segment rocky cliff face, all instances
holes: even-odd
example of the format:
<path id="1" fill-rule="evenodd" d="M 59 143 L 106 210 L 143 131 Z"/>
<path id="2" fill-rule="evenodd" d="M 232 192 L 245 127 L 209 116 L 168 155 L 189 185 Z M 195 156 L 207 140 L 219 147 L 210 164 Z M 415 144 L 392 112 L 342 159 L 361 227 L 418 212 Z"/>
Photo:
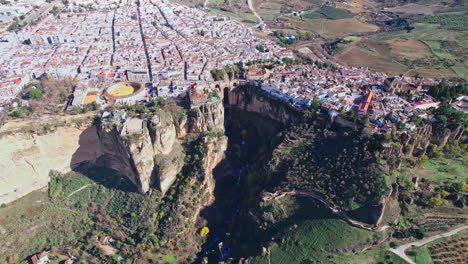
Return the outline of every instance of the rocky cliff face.
<path id="1" fill-rule="evenodd" d="M 190 133 L 201 133 L 213 130 L 224 130 L 224 107 L 221 102 L 213 103 L 194 108 L 189 112 L 188 131 Z"/>
<path id="2" fill-rule="evenodd" d="M 385 156 L 394 156 L 410 158 L 419 158 L 426 154 L 428 148 L 431 144 L 435 144 L 441 148 L 445 147 L 449 141 L 462 141 L 466 140 L 466 132 L 463 126 L 459 125 L 451 125 L 443 127 L 437 124 L 432 125 L 428 125 L 421 127 L 400 135 L 396 144 L 385 144 L 385 148 L 380 155 Z"/>
<path id="3" fill-rule="evenodd" d="M 235 107 L 245 111 L 259 114 L 264 117 L 271 119 L 283 124 L 287 124 L 302 114 L 300 112 L 293 109 L 286 104 L 271 96 L 262 91 L 259 91 L 259 87 L 247 87 L 249 86 L 230 90 L 228 93 L 228 99 L 227 99 L 229 107 Z"/>
<path id="4" fill-rule="evenodd" d="M 52 170 L 63 172 L 68 172 L 82 162 L 87 161 L 93 162 L 97 159 L 98 145 L 98 139 L 95 127 L 85 126 L 76 127 L 73 125 L 65 127 L 59 127 L 49 133 L 41 135 L 28 133 L 17 133 L 0 137 L 0 143 L 2 147 L 0 154 L 0 197 L 0 203 L 8 203 L 17 199 L 33 191 L 47 186 L 49 179 L 49 172 Z"/>
<path id="5" fill-rule="evenodd" d="M 142 192 L 147 192 L 153 184 L 160 190 L 165 193 L 175 180 L 183 165 L 183 153 L 181 145 L 179 141 L 176 137 L 176 128 L 170 114 L 162 113 L 160 117 L 160 121 L 156 124 L 151 121 L 138 119 L 128 119 L 122 128 L 111 127 L 110 129 L 103 126 L 98 129 L 100 148 L 99 158 L 97 163 L 98 165 L 114 169 L 129 178 L 138 188 Z"/>
<path id="6" fill-rule="evenodd" d="M 130 118 L 123 125 L 103 124 L 97 127 L 90 124 L 86 124 L 79 127 L 58 127 L 54 131 L 41 135 L 26 132 L 22 133 L 17 132 L 4 136 L 0 140 L 3 149 L 0 155 L 2 161 L 0 177 L 0 203 L 7 203 L 19 198 L 33 191 L 47 186 L 49 179 L 49 171 L 54 170 L 65 173 L 70 171 L 84 162 L 113 169 L 127 177 L 137 186 L 139 191 L 146 192 L 153 186 L 165 193 L 174 182 L 183 165 L 185 156 L 182 145 L 182 138 L 188 133 L 200 134 L 212 130 L 220 131 L 224 130 L 224 106 L 219 102 L 191 110 L 189 118 L 182 116 L 176 121 L 169 113 L 161 112 L 159 117 L 160 121 L 156 124 L 149 120 Z M 224 153 L 227 143 L 221 140 L 215 152 L 213 142 L 207 142 L 210 154 L 205 157 L 207 171 L 211 171 Z"/>
<path id="7" fill-rule="evenodd" d="M 138 187 L 139 191 L 144 192 L 148 191 L 151 179 L 152 171 L 154 167 L 153 152 L 153 145 L 146 125 L 141 119 L 141 128 L 139 132 L 129 135 L 122 136 L 120 131 L 116 128 L 99 127 L 97 130 L 99 147 L 98 158 L 96 165 L 113 169 L 126 176 Z"/>
<path id="8" fill-rule="evenodd" d="M 228 138 L 225 136 L 216 139 L 204 138 L 207 146 L 207 152 L 203 160 L 203 167 L 205 168 L 206 174 L 204 185 L 207 190 L 211 193 L 214 191 L 215 185 L 213 174 L 214 168 L 223 160 L 228 144 Z M 213 202 L 211 200 L 209 203 Z M 203 205 L 206 206 L 207 204 Z"/>

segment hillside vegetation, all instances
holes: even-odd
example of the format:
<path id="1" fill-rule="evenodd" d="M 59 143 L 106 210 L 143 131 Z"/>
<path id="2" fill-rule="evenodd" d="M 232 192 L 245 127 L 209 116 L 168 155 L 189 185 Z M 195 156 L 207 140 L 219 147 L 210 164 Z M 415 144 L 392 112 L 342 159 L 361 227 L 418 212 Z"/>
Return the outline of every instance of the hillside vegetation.
<path id="1" fill-rule="evenodd" d="M 271 263 L 346 263 L 354 259 L 357 254 L 386 236 L 380 233 L 375 233 L 357 228 L 351 226 L 344 221 L 331 214 L 327 209 L 321 207 L 312 200 L 307 198 L 286 196 L 280 199 L 265 201 L 261 204 L 263 226 L 266 232 L 275 238 L 268 245 L 267 253 L 262 256 L 254 257 L 251 262 L 256 264 Z"/>
<path id="2" fill-rule="evenodd" d="M 327 130 L 319 130 L 308 124 L 299 124 L 287 131 L 284 139 L 276 151 L 271 166 L 275 172 L 282 181 L 277 188 L 283 190 L 298 190 L 310 192 L 323 196 L 328 201 L 352 210 L 360 207 L 377 206 L 388 189 L 385 168 L 373 153 L 378 149 L 378 144 L 371 138 L 363 138 L 353 132 L 338 133 Z"/>

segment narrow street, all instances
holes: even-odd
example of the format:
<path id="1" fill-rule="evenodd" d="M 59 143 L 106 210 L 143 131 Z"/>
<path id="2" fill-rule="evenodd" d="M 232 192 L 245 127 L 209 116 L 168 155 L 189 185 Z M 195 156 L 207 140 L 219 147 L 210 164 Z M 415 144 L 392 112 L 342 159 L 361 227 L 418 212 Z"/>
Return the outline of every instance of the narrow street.
<path id="1" fill-rule="evenodd" d="M 151 63 L 145 37 L 143 30 L 141 16 L 140 6 L 140 2 L 135 2 L 137 3 L 138 21 L 139 26 L 140 30 L 141 37 L 144 49 L 147 62 L 147 65 L 149 77 L 151 84 L 153 81 L 152 70 Z"/>

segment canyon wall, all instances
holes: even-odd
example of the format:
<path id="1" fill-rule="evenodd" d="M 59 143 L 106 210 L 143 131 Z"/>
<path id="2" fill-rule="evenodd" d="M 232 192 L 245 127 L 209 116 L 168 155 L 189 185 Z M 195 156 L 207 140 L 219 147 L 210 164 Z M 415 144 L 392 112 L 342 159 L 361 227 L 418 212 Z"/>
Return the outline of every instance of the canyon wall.
<path id="1" fill-rule="evenodd" d="M 0 155 L 2 162 L 0 176 L 0 203 L 9 203 L 33 191 L 48 186 L 50 170 L 68 173 L 85 162 L 90 165 L 111 168 L 132 181 L 141 193 L 147 192 L 153 186 L 165 193 L 174 182 L 184 163 L 183 138 L 188 133 L 200 134 L 210 131 L 224 131 L 224 108 L 221 101 L 190 110 L 189 117 L 183 116 L 176 121 L 169 112 L 160 111 L 157 122 L 135 118 L 129 118 L 123 124 L 102 122 L 98 125 L 92 125 L 89 121 L 79 126 L 71 123 L 59 126 L 50 131 L 41 133 L 12 131 L 3 135 L 0 140 L 3 149 Z M 206 167 L 210 172 L 224 153 L 227 145 L 227 138 L 216 146 L 219 150 L 212 150 L 213 146 L 208 144 L 210 153 L 206 158 Z"/>
<path id="2" fill-rule="evenodd" d="M 114 169 L 131 180 L 141 192 L 147 192 L 153 185 L 164 194 L 174 182 L 184 163 L 185 156 L 182 145 L 187 134 L 198 135 L 209 132 L 223 132 L 225 128 L 225 109 L 237 109 L 257 114 L 268 120 L 273 120 L 285 126 L 302 116 L 301 112 L 254 86 L 245 85 L 237 87 L 231 87 L 219 93 L 225 96 L 224 104 L 220 101 L 193 108 L 185 115 L 177 116 L 161 110 L 158 122 L 133 118 L 128 119 L 125 124 L 95 126 L 89 123 L 84 125 L 70 124 L 56 128 L 46 133 L 16 132 L 3 134 L 0 139 L 3 148 L 0 157 L 2 161 L 0 176 L 0 203 L 8 203 L 33 191 L 47 186 L 50 170 L 68 172 L 84 162 Z M 428 125 L 400 135 L 396 144 L 385 144 L 381 156 L 416 158 L 423 156 L 432 143 L 444 147 L 450 140 L 465 141 L 466 133 L 462 126 L 454 126 L 440 127 Z M 213 149 L 207 157 L 206 167 L 210 172 L 224 153 L 227 143 L 221 140 L 217 152 Z"/>
<path id="3" fill-rule="evenodd" d="M 443 126 L 439 124 L 429 124 L 401 134 L 398 138 L 396 144 L 384 144 L 384 150 L 379 154 L 383 157 L 392 156 L 410 158 L 419 158 L 426 154 L 428 148 L 431 144 L 435 144 L 441 148 L 445 147 L 449 141 L 455 141 L 466 142 L 466 132 L 463 126 L 459 125 L 449 125 Z M 263 117 L 277 121 L 286 125 L 292 121 L 302 116 L 302 113 L 280 100 L 270 95 L 256 87 L 245 85 L 233 89 L 229 89 L 228 94 L 228 103 L 229 107 L 235 107 L 245 111 L 259 114 Z M 339 126 L 359 129 L 359 125 L 341 118 L 337 118 L 335 124 Z"/>
<path id="4" fill-rule="evenodd" d="M 49 179 L 49 172 L 53 170 L 65 173 L 70 171 L 77 165 L 85 161 L 89 161 L 93 162 L 97 159 L 98 140 L 95 126 L 84 126 L 77 127 L 73 126 L 55 128 L 55 130 L 44 134 L 32 134 L 28 132 L 20 132 L 9 135 L 5 135 L 0 139 L 0 143 L 2 147 L 0 154 L 0 184 L 0 203 L 8 203 L 17 199 L 33 191 L 47 186 Z"/>
<path id="5" fill-rule="evenodd" d="M 258 87 L 246 85 L 233 89 L 229 89 L 225 96 L 229 96 L 226 100 L 228 107 L 235 108 L 245 111 L 259 114 L 263 117 L 276 121 L 285 125 L 288 124 L 298 117 L 302 116 L 301 112 L 291 107 L 279 99 L 269 95 Z"/>

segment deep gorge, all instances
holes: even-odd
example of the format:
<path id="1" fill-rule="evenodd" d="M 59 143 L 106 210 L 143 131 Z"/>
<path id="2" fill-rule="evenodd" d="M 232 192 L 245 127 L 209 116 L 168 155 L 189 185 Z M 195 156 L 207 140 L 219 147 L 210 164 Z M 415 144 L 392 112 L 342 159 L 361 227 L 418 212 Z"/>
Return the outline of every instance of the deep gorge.
<path id="1" fill-rule="evenodd" d="M 179 254 L 179 263 L 195 262 L 199 263 L 206 258 L 211 263 L 231 259 L 238 260 L 261 254 L 274 236 L 289 227 L 288 219 L 272 219 L 264 200 L 265 193 L 299 190 L 315 191 L 359 220 L 372 224 L 383 225 L 394 222 L 400 212 L 396 203 L 397 187 L 389 174 L 390 167 L 398 165 L 383 162 L 375 179 L 386 182 L 386 188 L 375 201 L 366 199 L 375 194 L 363 192 L 358 188 L 346 196 L 337 196 L 333 194 L 335 185 L 347 186 L 364 174 L 356 169 L 356 178 L 343 178 L 344 183 L 332 181 L 336 176 L 335 171 L 351 166 L 349 154 L 361 158 L 352 151 L 364 152 L 373 163 L 384 158 L 402 157 L 412 160 L 422 156 L 430 144 L 445 144 L 450 140 L 460 140 L 465 131 L 460 127 L 439 129 L 421 128 L 403 135 L 388 147 L 382 145 L 380 139 L 359 134 L 355 129 L 330 120 L 321 114 L 308 117 L 251 85 L 222 89 L 224 98 L 218 102 L 183 111 L 181 106 L 168 105 L 156 111 L 160 122 L 138 117 L 130 118 L 124 127 L 114 126 L 104 120 L 88 120 L 88 124 L 69 124 L 67 128 L 57 126 L 50 132 L 43 134 L 19 133 L 15 135 L 4 135 L 0 140 L 10 143 L 13 136 L 20 140 L 41 142 L 52 136 L 59 135 L 68 142 L 76 140 L 78 144 L 58 151 L 70 152 L 70 160 L 66 161 L 68 169 L 87 175 L 87 171 L 102 168 L 112 169 L 117 178 L 117 185 L 107 178 L 99 180 L 99 175 L 88 175 L 97 182 L 113 189 L 122 182 L 130 181 L 134 188 L 122 189 L 122 199 L 129 194 L 136 204 L 139 200 L 151 205 L 151 210 L 139 216 L 141 223 L 135 224 L 130 213 L 125 214 L 131 224 L 131 229 L 125 223 L 122 230 L 139 246 L 126 246 L 122 250 L 145 252 L 150 248 L 157 251 L 165 249 Z M 287 173 L 287 168 L 302 168 L 303 163 L 297 162 L 295 153 L 305 152 L 320 156 L 312 159 L 319 161 L 310 168 L 304 167 L 305 177 Z M 29 152 L 28 148 L 18 148 L 11 158 L 20 152 L 32 155 L 30 161 L 38 157 L 33 153 L 47 153 L 55 145 L 36 144 L 37 151 Z M 325 208 L 311 198 L 306 202 L 320 214 Z M 142 253 L 141 259 L 150 264 L 154 254 Z M 205 225 L 210 231 L 205 239 L 197 234 Z M 316 167 L 320 173 L 314 181 L 308 178 L 309 172 L 314 172 Z M 320 189 L 316 189 L 315 181 L 322 181 Z M 116 217 L 121 209 L 117 209 L 109 217 Z M 40 159 L 53 168 L 54 162 Z M 83 132 L 67 134 L 68 130 Z M 48 171 L 43 180 L 49 181 Z M 322 174 L 331 179 L 323 181 Z M 347 203 L 350 196 L 355 203 Z M 333 159 L 334 155 L 339 155 L 341 159 Z M 106 229 L 104 224 L 96 230 Z M 135 132 L 130 124 L 139 129 Z M 37 173 L 46 173 L 42 168 Z"/>

